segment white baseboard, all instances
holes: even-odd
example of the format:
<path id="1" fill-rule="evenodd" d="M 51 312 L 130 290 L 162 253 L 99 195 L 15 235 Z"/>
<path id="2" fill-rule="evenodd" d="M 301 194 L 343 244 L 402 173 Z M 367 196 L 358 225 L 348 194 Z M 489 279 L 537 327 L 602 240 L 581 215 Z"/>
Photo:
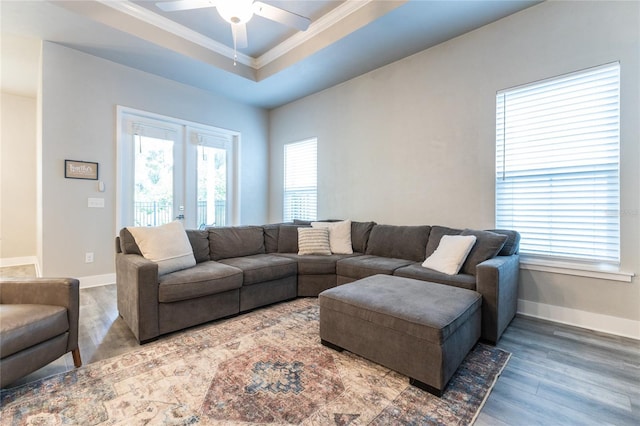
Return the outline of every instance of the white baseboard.
<path id="1" fill-rule="evenodd" d="M 0 267 L 4 267 L 24 265 L 31 264 L 37 264 L 38 262 L 36 256 L 27 256 L 23 257 L 3 258 L 0 258 Z"/>
<path id="2" fill-rule="evenodd" d="M 579 327 L 624 337 L 640 340 L 640 321 L 636 321 L 612 316 L 579 310 L 558 306 L 545 304 L 519 299 L 518 304 L 517 312 L 522 315 L 533 317 Z"/>
<path id="3" fill-rule="evenodd" d="M 80 285 L 80 289 L 106 285 L 115 284 L 116 280 L 116 273 L 111 273 L 107 274 L 91 276 L 79 277 Z"/>
<path id="4" fill-rule="evenodd" d="M 41 276 L 39 263 L 37 256 L 26 256 L 24 257 L 0 258 L 0 267 L 7 267 L 33 264 L 35 267 L 37 276 Z"/>

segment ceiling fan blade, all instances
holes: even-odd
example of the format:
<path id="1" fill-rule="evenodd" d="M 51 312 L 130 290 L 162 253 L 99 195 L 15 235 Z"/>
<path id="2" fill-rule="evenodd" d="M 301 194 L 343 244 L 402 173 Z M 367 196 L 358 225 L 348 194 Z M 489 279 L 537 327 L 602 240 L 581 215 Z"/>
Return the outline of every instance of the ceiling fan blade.
<path id="1" fill-rule="evenodd" d="M 310 19 L 265 3 L 259 1 L 253 2 L 253 10 L 255 14 L 266 18 L 298 29 L 304 31 L 309 27 Z"/>
<path id="2" fill-rule="evenodd" d="M 235 40 L 237 48 L 246 48 L 248 45 L 247 35 L 246 24 L 231 24 L 233 36 Z"/>
<path id="3" fill-rule="evenodd" d="M 156 6 L 163 11 L 168 12 L 187 10 L 214 7 L 216 6 L 216 0 L 175 0 L 177 1 L 161 2 L 157 2 Z"/>

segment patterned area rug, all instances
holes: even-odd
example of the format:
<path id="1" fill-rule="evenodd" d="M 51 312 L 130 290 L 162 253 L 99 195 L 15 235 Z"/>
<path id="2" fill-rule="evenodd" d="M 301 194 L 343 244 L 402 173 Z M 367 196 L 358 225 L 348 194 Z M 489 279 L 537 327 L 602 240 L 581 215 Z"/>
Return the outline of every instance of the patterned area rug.
<path id="1" fill-rule="evenodd" d="M 310 424 L 315 425 L 472 424 L 509 357 L 510 353 L 479 343 L 471 352 L 450 382 L 441 399 L 409 385 L 406 377 L 347 352 L 333 351 L 320 344 L 317 299 L 309 298 L 276 305 L 163 338 L 130 353 L 1 392 L 1 425 L 52 424 L 102 425 L 185 425 Z"/>

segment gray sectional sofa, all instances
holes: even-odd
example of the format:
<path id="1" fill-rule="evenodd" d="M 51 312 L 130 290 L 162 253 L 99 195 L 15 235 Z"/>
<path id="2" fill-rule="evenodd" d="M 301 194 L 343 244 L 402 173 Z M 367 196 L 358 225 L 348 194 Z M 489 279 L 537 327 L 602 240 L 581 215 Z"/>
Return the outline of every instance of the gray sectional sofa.
<path id="1" fill-rule="evenodd" d="M 380 274 L 394 275 L 445 284 L 477 291 L 482 295 L 482 339 L 495 344 L 516 313 L 519 261 L 518 248 L 519 236 L 517 232 L 504 230 L 482 231 L 455 229 L 438 226 L 410 226 L 380 225 L 373 222 L 351 222 L 351 239 L 354 254 L 298 255 L 298 227 L 310 226 L 308 222 L 295 223 L 186 230 L 196 261 L 195 266 L 162 275 L 158 275 L 158 264 L 144 258 L 131 233 L 124 227 L 116 239 L 116 266 L 118 311 L 141 344 L 161 335 L 277 302 L 300 297 L 314 297 L 324 290 L 369 276 Z M 449 275 L 425 268 L 421 264 L 437 247 L 443 235 L 476 235 L 476 243 L 458 274 Z"/>

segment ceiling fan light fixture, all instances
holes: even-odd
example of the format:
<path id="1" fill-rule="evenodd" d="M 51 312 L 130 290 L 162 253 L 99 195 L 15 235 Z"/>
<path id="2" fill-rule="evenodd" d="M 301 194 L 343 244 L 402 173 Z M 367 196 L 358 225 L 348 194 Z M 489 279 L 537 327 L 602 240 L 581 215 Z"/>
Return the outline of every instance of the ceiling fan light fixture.
<path id="1" fill-rule="evenodd" d="M 223 19 L 231 24 L 245 24 L 252 18 L 253 14 L 252 3 L 253 5 L 253 0 L 218 0 L 216 4 L 217 11 Z"/>

